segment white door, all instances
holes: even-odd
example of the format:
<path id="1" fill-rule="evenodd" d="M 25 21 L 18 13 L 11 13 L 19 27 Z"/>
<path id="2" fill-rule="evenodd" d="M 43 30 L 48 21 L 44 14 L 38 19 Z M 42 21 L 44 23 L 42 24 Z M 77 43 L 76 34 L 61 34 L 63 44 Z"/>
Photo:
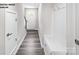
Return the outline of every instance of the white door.
<path id="1" fill-rule="evenodd" d="M 12 54 L 12 53 L 16 46 L 17 34 L 17 22 L 16 15 L 15 11 L 10 10 L 6 9 L 8 10 L 5 10 L 5 46 L 6 52 L 5 50 L 6 54 Z"/>
<path id="2" fill-rule="evenodd" d="M 27 30 L 30 30 L 28 29 L 33 30 L 37 30 L 38 28 L 38 9 L 36 8 L 26 8 L 25 11 L 25 15 L 27 22 Z"/>

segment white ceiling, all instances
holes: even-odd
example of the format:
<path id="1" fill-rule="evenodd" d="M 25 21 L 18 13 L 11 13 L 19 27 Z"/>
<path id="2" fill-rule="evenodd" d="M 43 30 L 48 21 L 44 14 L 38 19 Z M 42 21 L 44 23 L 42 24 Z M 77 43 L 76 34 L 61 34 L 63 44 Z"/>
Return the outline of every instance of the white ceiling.
<path id="1" fill-rule="evenodd" d="M 25 3 L 23 4 L 24 8 L 38 8 L 39 7 L 39 3 Z"/>

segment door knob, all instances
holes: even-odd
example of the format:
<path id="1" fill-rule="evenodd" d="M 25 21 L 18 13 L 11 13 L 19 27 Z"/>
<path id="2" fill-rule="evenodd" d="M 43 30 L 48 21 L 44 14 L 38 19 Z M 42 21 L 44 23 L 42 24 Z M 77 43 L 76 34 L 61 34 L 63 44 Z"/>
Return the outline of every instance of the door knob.
<path id="1" fill-rule="evenodd" d="M 8 33 L 6 36 L 8 37 L 9 36 L 13 34 L 14 33 Z"/>

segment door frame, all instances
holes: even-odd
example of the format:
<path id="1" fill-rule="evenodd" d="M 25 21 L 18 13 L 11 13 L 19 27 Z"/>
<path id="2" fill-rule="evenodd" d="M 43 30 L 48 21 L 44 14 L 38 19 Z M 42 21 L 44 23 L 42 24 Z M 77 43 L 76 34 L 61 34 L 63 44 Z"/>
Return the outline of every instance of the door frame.
<path id="1" fill-rule="evenodd" d="M 26 9 L 38 9 L 36 10 L 38 11 L 36 12 L 39 13 L 39 9 L 37 8 L 24 8 L 24 18 L 26 14 Z M 39 28 L 38 26 L 38 29 L 26 29 L 29 30 L 39 30 Z M 37 20 L 38 23 L 37 23 L 38 25 L 39 27 L 39 24 L 38 24 L 39 23 L 38 20 L 38 19 Z M 37 17 L 38 18 L 38 15 L 39 14 L 37 14 Z M 26 17 L 26 19 L 27 19 L 27 18 Z M 28 22 L 28 21 L 27 20 L 27 22 Z M 27 26 L 26 25 L 26 27 L 27 27 Z"/>

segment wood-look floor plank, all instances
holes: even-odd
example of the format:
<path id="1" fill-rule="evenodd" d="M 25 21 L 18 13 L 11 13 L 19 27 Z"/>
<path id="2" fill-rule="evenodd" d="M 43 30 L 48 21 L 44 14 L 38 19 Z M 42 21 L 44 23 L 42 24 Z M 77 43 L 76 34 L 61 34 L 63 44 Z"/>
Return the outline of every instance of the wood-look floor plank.
<path id="1" fill-rule="evenodd" d="M 27 35 L 24 40 L 17 53 L 15 54 L 18 55 L 44 55 L 44 51 L 41 47 L 40 40 L 39 41 L 38 31 L 32 30 L 34 31 L 27 31 Z"/>

